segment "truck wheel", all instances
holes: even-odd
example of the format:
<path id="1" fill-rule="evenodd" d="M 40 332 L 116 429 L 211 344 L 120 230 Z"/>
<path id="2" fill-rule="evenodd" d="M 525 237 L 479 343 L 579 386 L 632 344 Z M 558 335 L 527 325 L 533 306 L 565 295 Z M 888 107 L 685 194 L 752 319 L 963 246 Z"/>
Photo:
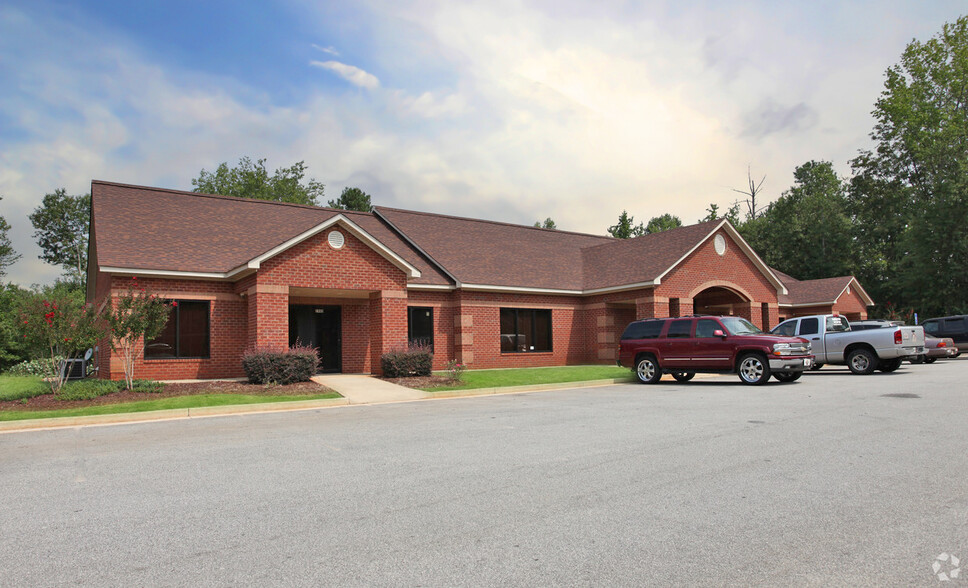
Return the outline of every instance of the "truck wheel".
<path id="1" fill-rule="evenodd" d="M 847 359 L 847 363 L 850 370 L 853 374 L 862 375 L 869 375 L 874 371 L 878 363 L 873 353 L 865 349 L 855 349 L 848 354 Z"/>
<path id="2" fill-rule="evenodd" d="M 695 372 L 674 372 L 672 375 L 675 380 L 679 382 L 687 382 L 695 376 Z"/>
<path id="3" fill-rule="evenodd" d="M 930 364 L 934 363 L 937 359 L 936 357 L 924 357 L 924 363 Z"/>
<path id="4" fill-rule="evenodd" d="M 636 375 L 640 383 L 647 384 L 654 384 L 660 380 L 662 373 L 658 363 L 653 356 L 643 356 L 638 361 L 636 365 Z"/>
<path id="5" fill-rule="evenodd" d="M 785 383 L 792 382 L 798 380 L 802 376 L 802 372 L 779 372 L 773 373 L 773 377 L 779 381 Z"/>
<path id="6" fill-rule="evenodd" d="M 902 359 L 892 359 L 890 360 L 882 360 L 879 364 L 878 369 L 883 372 L 888 373 L 892 372 L 896 370 L 900 367 L 902 363 Z"/>
<path id="7" fill-rule="evenodd" d="M 742 382 L 749 385 L 762 385 L 767 383 L 771 375 L 770 367 L 763 356 L 755 353 L 748 353 L 739 359 L 737 371 Z"/>

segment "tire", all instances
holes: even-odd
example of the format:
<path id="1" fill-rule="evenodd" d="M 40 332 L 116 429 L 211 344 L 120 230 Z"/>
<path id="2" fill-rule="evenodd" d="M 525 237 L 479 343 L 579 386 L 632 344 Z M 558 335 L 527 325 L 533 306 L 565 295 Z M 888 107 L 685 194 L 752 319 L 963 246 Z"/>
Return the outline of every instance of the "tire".
<path id="1" fill-rule="evenodd" d="M 936 357 L 924 357 L 924 360 L 923 358 L 924 363 L 931 364 L 938 360 L 937 359 Z"/>
<path id="2" fill-rule="evenodd" d="M 810 368 L 811 371 L 816 371 L 822 368 L 825 365 L 822 363 L 814 363 Z"/>
<path id="3" fill-rule="evenodd" d="M 913 359 L 910 360 L 910 363 L 915 364 L 920 364 L 925 363 L 927 359 L 926 357 L 922 355 L 918 355 Z M 932 361 L 927 361 L 927 363 L 932 363 L 933 359 Z"/>
<path id="4" fill-rule="evenodd" d="M 739 358 L 737 365 L 737 372 L 742 382 L 748 385 L 763 385 L 767 383 L 771 376 L 771 371 L 768 362 L 762 355 L 755 353 L 748 353 Z"/>
<path id="5" fill-rule="evenodd" d="M 951 357 L 955 358 L 959 357 L 961 354 L 960 350 L 959 352 L 956 353 Z"/>
<path id="6" fill-rule="evenodd" d="M 773 373 L 773 377 L 779 381 L 785 383 L 793 382 L 797 380 L 801 377 L 803 372 L 777 372 Z"/>
<path id="7" fill-rule="evenodd" d="M 645 384 L 653 384 L 657 382 L 661 379 L 662 373 L 660 366 L 653 356 L 647 355 L 639 358 L 636 364 L 636 376 L 639 382 Z"/>
<path id="8" fill-rule="evenodd" d="M 675 380 L 682 383 L 687 382 L 695 376 L 695 372 L 674 372 L 672 375 Z"/>
<path id="9" fill-rule="evenodd" d="M 881 372 L 889 373 L 895 371 L 900 367 L 902 363 L 902 359 L 893 359 L 889 360 L 884 360 L 880 361 L 878 368 Z"/>
<path id="10" fill-rule="evenodd" d="M 853 374 L 860 375 L 868 375 L 872 373 L 878 365 L 878 360 L 871 351 L 862 348 L 856 349 L 850 352 L 847 357 L 847 363 L 850 370 Z"/>

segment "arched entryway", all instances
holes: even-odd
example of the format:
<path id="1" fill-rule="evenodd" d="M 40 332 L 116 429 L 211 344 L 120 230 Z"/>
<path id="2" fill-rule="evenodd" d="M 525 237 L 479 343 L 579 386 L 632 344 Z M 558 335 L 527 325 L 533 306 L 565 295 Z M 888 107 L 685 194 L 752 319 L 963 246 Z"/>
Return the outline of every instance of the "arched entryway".
<path id="1" fill-rule="evenodd" d="M 750 303 L 750 299 L 736 290 L 723 286 L 715 286 L 704 289 L 694 296 L 694 314 L 725 315 L 740 314 L 741 305 Z"/>

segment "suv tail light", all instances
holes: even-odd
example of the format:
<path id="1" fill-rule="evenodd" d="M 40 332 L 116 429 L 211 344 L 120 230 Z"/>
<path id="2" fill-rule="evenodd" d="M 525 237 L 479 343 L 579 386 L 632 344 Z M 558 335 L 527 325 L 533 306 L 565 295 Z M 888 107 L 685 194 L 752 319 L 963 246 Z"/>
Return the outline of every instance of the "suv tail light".
<path id="1" fill-rule="evenodd" d="M 894 334 L 894 340 L 895 344 L 901 344 L 902 342 L 902 333 L 900 329 L 897 329 Z"/>

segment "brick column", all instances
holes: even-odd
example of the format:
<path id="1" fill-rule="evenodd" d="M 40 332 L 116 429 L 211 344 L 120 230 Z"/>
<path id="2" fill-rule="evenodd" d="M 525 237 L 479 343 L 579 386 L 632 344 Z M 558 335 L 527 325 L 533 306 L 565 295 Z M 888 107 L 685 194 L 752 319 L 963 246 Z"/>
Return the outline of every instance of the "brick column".
<path id="1" fill-rule="evenodd" d="M 734 305 L 734 311 L 736 315 L 746 319 L 758 327 L 762 328 L 763 317 L 762 312 L 762 304 L 758 302 L 742 302 Z"/>
<path id="2" fill-rule="evenodd" d="M 371 294 L 369 306 L 370 318 L 370 331 L 371 371 L 378 374 L 382 372 L 380 357 L 393 348 L 406 347 L 407 343 L 407 300 L 406 293 L 402 291 L 381 291 Z"/>
<path id="3" fill-rule="evenodd" d="M 669 298 L 669 316 L 674 317 L 688 316 L 694 314 L 693 298 Z"/>
<path id="4" fill-rule="evenodd" d="M 614 361 L 616 358 L 616 345 L 617 341 L 616 330 L 616 323 L 614 313 L 606 308 L 603 314 L 599 314 L 596 318 L 596 329 L 597 337 L 596 341 L 597 353 L 596 360 L 603 360 Z"/>
<path id="5" fill-rule="evenodd" d="M 761 327 L 764 331 L 768 331 L 780 323 L 778 305 L 775 303 L 762 303 L 762 316 L 763 324 Z"/>
<path id="6" fill-rule="evenodd" d="M 288 287 L 262 284 L 251 287 L 246 293 L 248 319 L 247 330 L 247 348 L 255 348 L 281 350 L 288 349 L 289 342 Z"/>
<path id="7" fill-rule="evenodd" d="M 669 299 L 665 297 L 652 296 L 652 297 L 636 299 L 636 319 L 653 318 L 661 318 L 669 316 Z"/>
<path id="8" fill-rule="evenodd" d="M 454 332 L 454 359 L 457 361 L 466 365 L 470 365 L 474 363 L 474 317 L 470 312 L 469 308 L 464 306 L 460 297 L 457 297 L 453 318 Z"/>

